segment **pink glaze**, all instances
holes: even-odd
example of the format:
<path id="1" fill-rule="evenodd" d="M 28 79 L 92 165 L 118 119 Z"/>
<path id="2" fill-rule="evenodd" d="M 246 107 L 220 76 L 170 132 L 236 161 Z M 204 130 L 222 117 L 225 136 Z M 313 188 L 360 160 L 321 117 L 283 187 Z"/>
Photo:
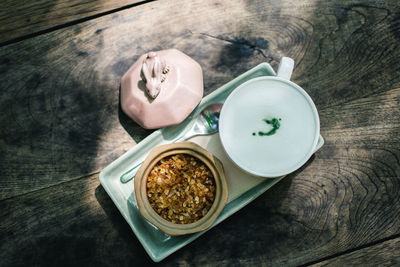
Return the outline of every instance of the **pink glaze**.
<path id="1" fill-rule="evenodd" d="M 131 118 L 144 128 L 149 129 L 153 129 L 178 124 L 184 120 L 194 109 L 203 97 L 203 78 L 201 66 L 195 61 L 183 53 L 175 49 L 156 51 L 156 55 L 149 53 L 141 56 L 122 77 L 121 86 L 121 106 L 123 111 Z M 162 63 L 161 66 L 162 77 L 160 80 L 160 65 L 153 63 L 158 61 Z M 142 67 L 145 68 L 146 76 L 142 71 Z M 159 57 L 154 60 L 154 56 Z"/>

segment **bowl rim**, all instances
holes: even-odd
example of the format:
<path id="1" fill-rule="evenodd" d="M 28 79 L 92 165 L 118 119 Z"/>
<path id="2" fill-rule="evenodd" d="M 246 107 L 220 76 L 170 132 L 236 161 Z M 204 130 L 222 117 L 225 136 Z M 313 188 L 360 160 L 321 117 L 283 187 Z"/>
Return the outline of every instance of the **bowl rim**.
<path id="1" fill-rule="evenodd" d="M 145 160 L 136 174 L 134 183 L 136 199 L 139 211 L 144 218 L 162 231 L 168 235 L 173 236 L 188 234 L 202 231 L 210 227 L 214 222 L 222 211 L 228 200 L 228 188 L 222 163 L 212 154 L 197 144 L 189 142 L 176 143 L 158 146 L 152 150 Z M 204 163 L 209 168 L 213 175 L 216 187 L 215 198 L 211 207 L 207 214 L 200 219 L 190 224 L 179 224 L 173 223 L 161 217 L 151 206 L 147 196 L 147 192 L 146 183 L 148 175 L 155 165 L 163 158 L 172 155 L 181 153 L 191 155 Z"/>
<path id="2" fill-rule="evenodd" d="M 277 76 L 264 76 L 251 79 L 245 82 L 240 85 L 229 95 L 225 101 L 220 113 L 220 121 L 221 123 L 226 116 L 227 111 L 227 107 L 232 100 L 240 91 L 244 90 L 248 87 L 253 83 L 261 80 L 264 81 L 277 81 L 288 84 L 290 86 L 300 92 L 307 101 L 310 107 L 313 112 L 313 117 L 316 125 L 314 133 L 314 137 L 312 145 L 308 151 L 304 155 L 302 159 L 298 161 L 298 163 L 291 168 L 286 168 L 279 172 L 259 172 L 252 170 L 240 163 L 234 160 L 230 153 L 229 145 L 224 137 L 225 133 L 224 124 L 220 123 L 219 132 L 220 140 L 225 152 L 232 161 L 240 168 L 250 174 L 261 177 L 268 178 L 274 178 L 286 175 L 295 171 L 305 164 L 313 154 L 318 142 L 320 130 L 320 123 L 318 111 L 313 101 L 306 91 L 298 85 L 291 81 Z"/>

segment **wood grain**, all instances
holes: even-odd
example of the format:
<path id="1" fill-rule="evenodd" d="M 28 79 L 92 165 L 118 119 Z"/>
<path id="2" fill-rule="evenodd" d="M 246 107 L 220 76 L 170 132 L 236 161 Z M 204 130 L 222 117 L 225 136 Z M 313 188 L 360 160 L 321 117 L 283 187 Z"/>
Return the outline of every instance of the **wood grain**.
<path id="1" fill-rule="evenodd" d="M 167 266 L 186 265 L 244 265 L 293 266 L 312 262 L 399 234 L 400 221 L 396 219 L 400 216 L 400 170 L 399 166 L 400 150 L 393 143 L 399 143 L 400 129 L 380 134 L 380 129 L 386 125 L 384 121 L 372 117 L 354 132 L 351 123 L 356 111 L 365 112 L 375 105 L 381 104 L 386 107 L 388 122 L 398 121 L 400 116 L 395 97 L 400 90 L 397 88 L 381 94 L 354 101 L 321 111 L 320 117 L 341 118 L 341 124 L 332 135 L 329 130 L 325 130 L 326 144 L 302 169 L 287 177 L 256 200 L 191 244 L 165 259 L 162 264 Z M 109 197 L 99 184 L 97 175 L 92 175 L 6 200 L 0 201 L 0 256 L 10 266 L 21 264 L 38 265 L 47 264 L 56 265 L 61 262 L 66 262 L 70 265 L 106 265 L 151 264 L 150 260 Z M 337 264 L 350 262 L 338 259 Z M 65 251 L 62 256 L 57 255 L 57 251 Z M 359 259 L 362 265 L 369 262 Z M 361 135 L 363 142 L 356 141 Z M 382 140 L 377 147 L 376 140 Z"/>
<path id="2" fill-rule="evenodd" d="M 270 62 L 275 68 L 281 55 L 293 56 L 297 64 L 293 79 L 306 88 L 315 101 L 319 109 L 389 89 L 399 78 L 398 49 L 397 32 L 399 28 L 396 18 L 380 15 L 387 9 L 362 6 L 341 8 L 324 4 L 304 3 L 297 5 L 268 5 L 261 1 L 250 4 L 243 0 L 232 4 L 211 2 L 190 2 L 177 9 L 172 8 L 172 2 L 146 4 L 4 47 L 0 49 L 1 96 L 0 117 L 2 128 L 0 132 L 2 159 L 0 163 L 6 174 L 0 182 L 0 199 L 10 197 L 95 172 L 104 167 L 134 144 L 127 133 L 132 134 L 137 142 L 149 133 L 128 120 L 118 109 L 118 91 L 120 78 L 139 55 L 147 51 L 171 47 L 178 48 L 200 62 L 204 71 L 206 94 L 248 69 L 264 61 Z M 391 53 L 369 53 L 369 58 L 361 54 L 356 68 L 362 75 L 354 82 L 354 72 L 345 73 L 342 69 L 348 65 L 347 59 L 353 56 L 353 35 L 362 36 L 376 48 L 375 39 L 369 38 L 372 22 L 375 17 L 379 18 L 377 26 L 385 38 L 381 45 L 391 47 Z M 339 44 L 325 43 L 329 35 L 335 34 Z M 334 57 L 325 54 L 337 45 L 342 45 Z M 332 27 L 333 20 L 326 19 L 338 15 L 339 25 Z M 148 17 L 154 17 L 155 28 L 147 23 Z M 229 16 L 220 16 L 225 10 L 229 10 Z M 232 16 L 238 19 L 236 24 L 232 20 Z M 383 73 L 374 76 L 370 73 Z"/>
<path id="3" fill-rule="evenodd" d="M 54 32 L 1 48 L 0 53 L 1 92 L 0 119 L 2 127 L 0 133 L 2 156 L 1 165 L 6 173 L 0 183 L 0 200 L 95 172 L 104 167 L 134 144 L 128 133 L 132 135 L 136 141 L 143 139 L 148 133 L 126 118 L 119 110 L 119 88 L 120 78 L 138 56 L 148 51 L 171 47 L 178 48 L 200 62 L 204 71 L 206 94 L 239 74 L 266 60 L 265 56 L 251 45 L 257 42 L 266 49 L 266 42 L 260 32 L 260 38 L 254 33 L 240 30 L 236 38 L 230 31 L 231 18 L 221 17 L 215 24 L 209 25 L 209 21 L 228 8 L 240 17 L 247 18 L 251 12 L 243 12 L 244 2 L 216 6 L 212 3 L 196 2 L 186 4 L 178 10 L 171 8 L 172 2 L 151 3 Z M 215 36 L 228 30 L 227 38 L 240 40 L 238 41 L 226 41 L 204 35 L 202 30 L 210 32 Z M 146 21 L 150 17 L 154 17 L 155 28 Z M 278 34 L 278 27 L 274 32 Z"/>
<path id="4" fill-rule="evenodd" d="M 111 0 L 95 0 L 81 1 L 77 0 L 69 1 L 55 1 L 47 0 L 25 1 L 3 0 L 0 3 L 0 45 L 15 40 L 54 28 L 58 27 L 64 24 L 72 23 L 81 20 L 85 20 L 91 17 L 95 16 L 125 7 L 136 3 L 143 2 L 139 0 Z"/>
<path id="5" fill-rule="evenodd" d="M 318 263 L 312 266 L 362 266 L 400 266 L 400 238 L 395 239 L 386 241 L 382 243 L 365 248 L 334 258 Z"/>
<path id="6" fill-rule="evenodd" d="M 329 134 L 330 130 L 326 129 L 322 133 L 326 138 L 326 144 L 303 169 L 289 176 L 259 198 L 214 230 L 222 235 L 217 238 L 209 237 L 205 243 L 195 243 L 191 249 L 183 250 L 183 254 L 170 257 L 182 264 L 205 263 L 212 255 L 207 253 L 207 247 L 218 248 L 213 265 L 229 264 L 256 265 L 262 263 L 268 266 L 293 266 L 305 264 L 379 240 L 398 235 L 400 210 L 400 174 L 399 161 L 400 157 L 399 144 L 400 129 L 387 127 L 387 131 L 379 134 L 381 128 L 386 127 L 385 121 L 377 122 L 374 117 L 370 117 L 369 124 L 353 130 L 351 125 L 356 111 L 364 112 L 380 102 L 388 108 L 387 121 L 399 120 L 398 98 L 399 88 L 384 94 L 340 105 L 328 112 L 320 111 L 321 120 L 327 117 L 340 118 L 340 123 L 351 126 L 340 128 L 341 135 Z"/>
<path id="7" fill-rule="evenodd" d="M 83 178 L 12 199 L 0 201 L 0 250 L 1 259 L 0 266 L 92 266 L 96 265 L 105 266 L 126 266 L 132 263 L 140 265 L 151 262 L 146 253 L 134 235 L 130 234 L 131 230 L 112 202 L 103 188 L 99 186 L 98 174 Z M 126 253 L 126 255 L 121 255 L 118 251 Z M 119 256 L 115 257 L 115 251 Z"/>
<path id="8" fill-rule="evenodd" d="M 293 57 L 296 63 L 293 80 L 303 86 L 315 101 L 319 110 L 322 134 L 327 143 L 302 169 L 291 175 L 235 215 L 194 242 L 163 261 L 164 265 L 199 265 L 208 263 L 212 265 L 302 265 L 398 236 L 400 227 L 400 32 L 400 4 L 395 1 L 346 1 L 340 2 L 311 1 L 294 2 L 237 1 L 233 3 L 197 0 L 188 2 L 160 1 L 141 5 L 0 48 L 0 210 L 0 257 L 8 265 L 34 265 L 66 263 L 70 265 L 120 265 L 151 263 L 149 259 L 110 199 L 99 185 L 96 173 L 150 133 L 129 120 L 119 109 L 119 79 L 138 56 L 148 51 L 172 47 L 179 49 L 197 60 L 203 68 L 206 94 L 257 64 L 266 61 L 276 68 L 281 55 Z M 61 257 L 57 251 L 66 251 Z"/>

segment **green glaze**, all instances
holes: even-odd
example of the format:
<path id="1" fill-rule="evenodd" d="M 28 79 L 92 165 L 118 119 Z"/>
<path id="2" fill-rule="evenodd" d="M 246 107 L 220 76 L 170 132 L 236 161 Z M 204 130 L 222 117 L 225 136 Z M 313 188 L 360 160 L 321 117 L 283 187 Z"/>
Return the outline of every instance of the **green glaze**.
<path id="1" fill-rule="evenodd" d="M 212 126 L 212 119 L 210 111 L 207 110 L 205 114 L 205 118 L 207 122 L 207 123 L 211 128 Z"/>
<path id="2" fill-rule="evenodd" d="M 278 119 L 274 118 L 270 120 L 266 119 L 262 120 L 273 127 L 270 131 L 266 132 L 259 131 L 258 134 L 260 136 L 270 136 L 275 134 L 280 127 L 280 124 L 281 118 Z M 257 134 L 254 132 L 251 134 L 254 136 Z"/>

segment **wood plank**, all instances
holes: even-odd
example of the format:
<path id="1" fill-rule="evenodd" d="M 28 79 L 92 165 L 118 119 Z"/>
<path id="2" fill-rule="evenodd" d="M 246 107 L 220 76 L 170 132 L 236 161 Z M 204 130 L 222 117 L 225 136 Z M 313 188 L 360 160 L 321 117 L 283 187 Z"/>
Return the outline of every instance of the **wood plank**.
<path id="1" fill-rule="evenodd" d="M 400 145 L 400 128 L 391 125 L 399 125 L 398 95 L 400 87 L 387 92 L 342 104 L 336 107 L 322 110 L 320 116 L 324 121 L 327 117 L 340 118 L 337 125 L 331 126 L 333 130 L 325 129 L 326 145 L 300 170 L 290 175 L 260 197 L 191 244 L 162 261 L 166 265 L 246 265 L 291 266 L 304 264 L 357 248 L 399 234 L 400 223 L 398 219 L 400 212 Z M 6 265 L 77 265 L 135 265 L 150 264 L 151 261 L 107 194 L 99 184 L 97 174 L 8 199 L 0 202 L 0 257 Z M 372 115 L 355 130 L 351 125 L 357 112 L 367 113 L 377 106 L 378 117 L 381 112 L 386 112 L 386 120 L 377 120 Z M 389 259 L 395 261 L 396 255 Z"/>
<path id="2" fill-rule="evenodd" d="M 177 10 L 172 2 L 152 3 L 64 29 L 5 47 L 0 50 L 1 75 L 0 82 L 2 90 L 0 99 L 1 147 L 3 157 L 1 164 L 5 171 L 4 179 L 0 181 L 0 199 L 10 197 L 85 175 L 97 171 L 119 156 L 134 143 L 128 133 L 134 136 L 136 141 L 140 140 L 149 133 L 130 121 L 119 111 L 118 94 L 119 82 L 122 75 L 141 53 L 154 49 L 175 47 L 194 57 L 203 65 L 207 93 L 248 69 L 265 60 L 264 56 L 249 44 L 258 40 L 262 43 L 263 37 L 254 37 L 242 44 L 206 36 L 200 32 L 211 19 L 224 11 L 227 6 L 215 6 L 211 1 L 207 4 L 197 1 Z M 228 7 L 238 15 L 242 14 L 244 2 L 240 2 Z M 219 24 L 222 30 L 227 31 L 232 20 L 221 17 Z M 146 20 L 150 17 L 155 17 L 154 25 L 160 25 L 155 29 Z M 245 32 L 239 32 L 240 38 L 245 38 Z M 209 25 L 210 30 L 216 26 Z M 191 10 L 198 10 L 195 14 Z"/>
<path id="3" fill-rule="evenodd" d="M 78 178 L 98 171 L 148 134 L 120 113 L 118 99 L 119 78 L 140 54 L 150 50 L 171 47 L 180 49 L 199 61 L 203 68 L 207 93 L 258 63 L 269 61 L 275 68 L 281 55 L 292 56 L 297 63 L 293 79 L 304 87 L 315 100 L 320 112 L 322 133 L 327 143 L 304 168 L 286 178 L 270 191 L 195 242 L 165 260 L 166 265 L 224 264 L 229 265 L 301 265 L 399 234 L 400 194 L 400 129 L 399 125 L 400 43 L 399 3 L 392 1 L 384 3 L 373 1 L 358 5 L 350 1 L 335 4 L 315 1 L 267 3 L 263 1 L 224 3 L 198 0 L 183 4 L 166 1 L 150 3 L 0 48 L 0 167 L 2 171 L 0 183 L 0 257 L 7 265 L 30 264 L 34 265 L 81 264 L 127 265 L 132 263 L 147 264 L 150 260 L 109 198 L 99 185 L 96 175 Z M 147 24 L 148 17 L 155 18 L 152 25 Z"/>
<path id="4" fill-rule="evenodd" d="M 88 266 L 98 265 L 105 266 L 127 265 L 131 263 L 139 264 L 149 262 L 149 258 L 137 239 L 130 233 L 130 229 L 104 190 L 99 184 L 98 175 L 87 177 L 22 196 L 17 198 L 18 202 L 13 199 L 0 201 L 0 242 L 1 266 L 70 266 L 74 265 L 79 266 L 83 265 Z M 126 256 L 118 258 L 111 255 L 120 250 L 125 252 Z"/>
<path id="5" fill-rule="evenodd" d="M 400 238 L 396 238 L 391 240 L 390 240 L 346 254 L 312 265 L 316 267 L 319 266 L 400 266 Z"/>
<path id="6" fill-rule="evenodd" d="M 109 0 L 105 1 L 91 0 L 81 1 L 77 0 L 67 1 L 55 1 L 47 0 L 25 1 L 3 0 L 0 3 L 0 45 L 11 41 L 20 39 L 24 37 L 66 24 L 102 14 L 127 6 L 131 6 L 136 3 L 145 2 L 138 0 Z"/>
<path id="7" fill-rule="evenodd" d="M 280 57 L 286 55 L 294 58 L 297 63 L 293 78 L 309 92 L 320 110 L 352 100 L 391 89 L 400 79 L 399 43 L 398 39 L 399 25 L 395 15 L 388 15 L 389 6 L 376 7 L 367 5 L 342 8 L 338 5 L 308 1 L 296 4 L 286 2 L 270 5 L 262 1 L 251 2 L 217 3 L 210 1 L 189 1 L 183 5 L 167 1 L 150 3 L 0 48 L 0 126 L 0 165 L 4 173 L 0 183 L 0 200 L 42 188 L 98 171 L 120 155 L 135 143 L 130 136 L 139 141 L 149 133 L 130 121 L 119 109 L 118 90 L 121 76 L 141 53 L 151 50 L 174 47 L 190 55 L 203 66 L 206 94 L 257 64 L 266 61 L 276 67 Z M 389 8 L 400 10 L 397 2 L 392 2 Z M 354 53 L 359 47 L 365 48 L 363 53 Z M 359 120 L 363 120 L 363 114 L 355 113 Z M 147 23 L 149 17 L 155 18 L 152 24 Z M 376 38 L 369 38 L 372 32 Z M 349 61 L 355 66 L 349 68 Z"/>

